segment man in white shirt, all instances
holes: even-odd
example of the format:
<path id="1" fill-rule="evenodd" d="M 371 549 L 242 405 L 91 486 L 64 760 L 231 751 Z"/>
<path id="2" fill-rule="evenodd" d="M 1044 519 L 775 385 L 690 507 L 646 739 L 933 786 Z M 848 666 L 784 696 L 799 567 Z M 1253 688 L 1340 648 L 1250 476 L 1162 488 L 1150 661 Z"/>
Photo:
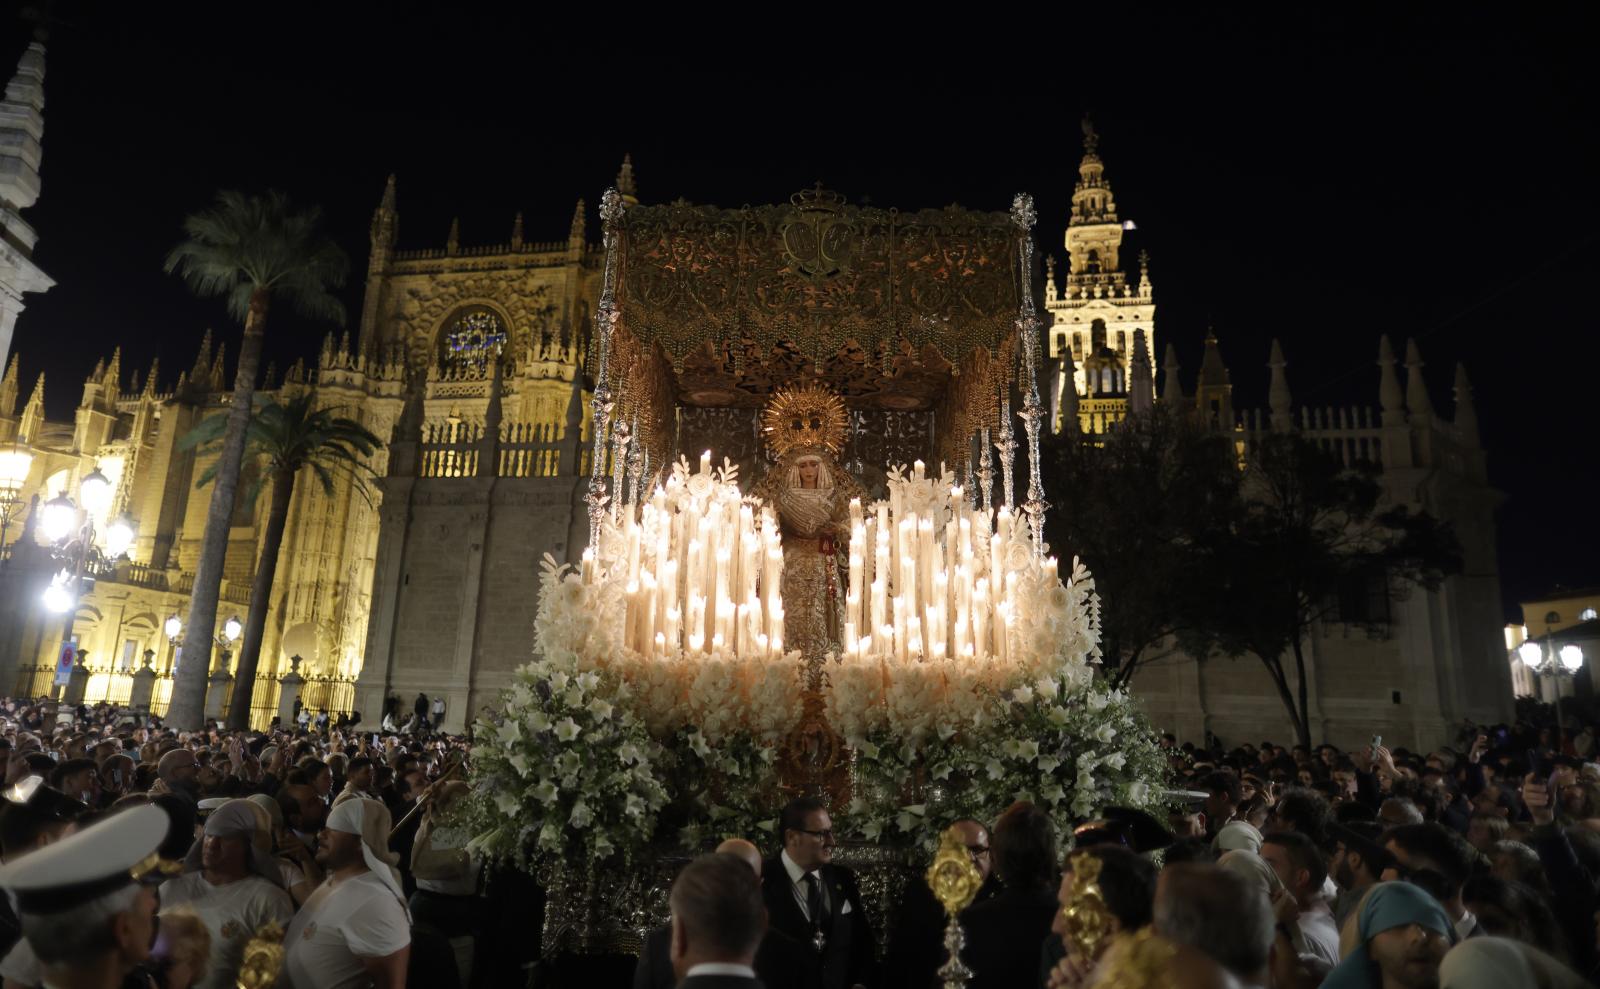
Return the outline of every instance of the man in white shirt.
<path id="1" fill-rule="evenodd" d="M 286 924 L 294 912 L 292 900 L 280 885 L 282 872 L 270 856 L 262 853 L 256 844 L 259 816 L 247 800 L 230 800 L 207 817 L 204 833 L 185 859 L 185 874 L 164 883 L 160 891 L 162 914 L 183 906 L 197 914 L 210 933 L 210 961 L 205 979 L 199 983 L 200 989 L 231 989 L 236 983 L 247 942 L 267 923 Z"/>
<path id="2" fill-rule="evenodd" d="M 319 837 L 316 860 L 329 875 L 291 922 L 285 937 L 286 954 L 279 982 L 280 989 L 356 989 L 370 985 L 380 989 L 404 986 L 410 950 L 410 921 L 387 845 L 391 817 L 382 802 L 359 798 L 344 801 L 332 810 Z"/>
<path id="3" fill-rule="evenodd" d="M 1259 854 L 1274 870 L 1297 909 L 1291 940 L 1302 959 L 1311 967 L 1313 975 L 1320 977 L 1340 962 L 1339 932 L 1322 889 L 1327 878 L 1325 861 L 1312 840 L 1298 832 L 1281 831 L 1266 834 Z"/>
<path id="4" fill-rule="evenodd" d="M 760 881 L 748 864 L 734 854 L 718 853 L 698 857 L 680 872 L 671 889 L 671 958 L 679 989 L 756 989 L 762 985 L 754 971 L 754 959 L 767 927 L 767 915 Z"/>

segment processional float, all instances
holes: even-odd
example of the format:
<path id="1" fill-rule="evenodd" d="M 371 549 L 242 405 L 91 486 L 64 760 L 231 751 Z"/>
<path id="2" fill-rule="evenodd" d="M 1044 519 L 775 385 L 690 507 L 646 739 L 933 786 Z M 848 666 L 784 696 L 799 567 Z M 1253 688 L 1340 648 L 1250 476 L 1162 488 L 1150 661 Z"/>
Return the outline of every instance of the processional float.
<path id="1" fill-rule="evenodd" d="M 1005 214 L 953 207 L 907 212 L 851 204 L 818 185 L 781 204 L 753 207 L 627 204 L 615 189 L 603 196 L 605 269 L 589 354 L 592 396 L 588 547 L 576 572 L 548 561 L 536 625 L 539 657 L 522 670 L 499 719 L 480 726 L 477 811 L 483 850 L 530 865 L 552 888 L 544 947 L 601 947 L 659 917 L 672 857 L 729 832 L 753 838 L 789 794 L 825 793 L 860 838 L 866 890 L 879 907 L 893 901 L 917 854 L 933 851 L 948 816 L 983 810 L 990 817 L 1018 796 L 1035 800 L 1064 822 L 1108 802 L 1139 803 L 1160 761 L 1143 721 L 1124 696 L 1095 691 L 1089 666 L 1098 658 L 1098 603 L 1089 574 L 1074 562 L 1063 575 L 1045 547 L 1039 379 L 1040 324 L 1033 286 L 1033 200 L 1019 194 Z M 629 770 L 600 779 L 593 768 L 617 757 Z M 1028 473 L 1023 497 L 1014 476 L 1020 450 Z M 652 881 L 640 858 L 664 866 Z"/>

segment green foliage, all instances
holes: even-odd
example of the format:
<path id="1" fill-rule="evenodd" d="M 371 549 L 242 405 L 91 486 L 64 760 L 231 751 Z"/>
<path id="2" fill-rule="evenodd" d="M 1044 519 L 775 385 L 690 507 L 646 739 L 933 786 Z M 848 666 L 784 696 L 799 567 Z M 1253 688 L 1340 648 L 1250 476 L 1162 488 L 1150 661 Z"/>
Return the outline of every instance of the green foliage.
<path id="1" fill-rule="evenodd" d="M 316 395 L 309 390 L 287 397 L 259 402 L 246 430 L 246 454 L 264 462 L 260 477 L 246 494 L 246 504 L 253 504 L 264 486 L 277 475 L 308 469 L 327 494 L 332 494 L 337 476 L 349 476 L 356 491 L 366 498 L 370 470 L 363 461 L 383 446 L 383 441 L 357 421 L 337 415 L 337 409 L 315 407 Z M 209 449 L 223 442 L 228 428 L 228 413 L 220 413 L 204 420 L 179 440 L 181 449 Z M 197 488 L 214 480 L 219 461 L 214 461 L 197 477 Z"/>
<path id="2" fill-rule="evenodd" d="M 1237 508 L 1239 476 L 1232 441 L 1178 410 L 1160 404 L 1147 413 L 1128 419 L 1099 445 L 1086 443 L 1075 433 L 1055 434 L 1040 461 L 1051 510 L 1046 516 L 1046 541 L 1062 559 L 1080 558 L 1093 571 L 1097 587 L 1107 604 L 1102 616 L 1101 647 L 1104 674 L 1116 686 L 1126 685 L 1157 644 L 1170 635 L 1205 623 L 1213 610 L 1215 592 L 1207 572 L 1208 550 L 1226 531 Z"/>
<path id="3" fill-rule="evenodd" d="M 944 827 L 956 819 L 991 820 L 1018 799 L 1032 802 L 1051 815 L 1063 840 L 1075 824 L 1109 805 L 1156 809 L 1170 772 L 1156 737 L 1137 702 L 1125 692 L 1061 678 L 1016 688 L 990 701 L 991 712 L 980 724 L 913 743 L 884 729 L 868 742 L 854 746 L 852 761 L 852 798 L 844 819 L 852 831 L 869 840 L 933 850 Z"/>
<path id="4" fill-rule="evenodd" d="M 1301 743 L 1309 744 L 1306 670 L 1302 644 L 1317 624 L 1336 615 L 1340 591 L 1351 581 L 1379 581 L 1391 594 L 1402 595 L 1414 587 L 1433 589 L 1462 566 L 1460 547 L 1450 527 L 1425 511 L 1384 501 L 1377 466 L 1347 467 L 1332 454 L 1296 433 L 1266 435 L 1252 450 L 1239 484 L 1240 501 L 1225 535 L 1206 548 L 1206 570 L 1217 591 L 1214 619 L 1179 633 L 1186 650 L 1199 656 L 1216 650 L 1232 656 L 1252 654 L 1261 659 L 1284 702 Z M 1296 677 L 1291 685 L 1285 666 L 1285 655 L 1293 657 Z"/>
<path id="5" fill-rule="evenodd" d="M 219 192 L 214 208 L 187 216 L 182 226 L 187 238 L 170 252 L 164 264 L 167 272 L 180 274 L 198 297 L 225 297 L 230 314 L 244 321 L 256 292 L 263 292 L 309 318 L 327 319 L 342 324 L 345 320 L 345 307 L 330 290 L 344 286 L 350 264 L 343 250 L 321 232 L 321 209 L 313 206 L 297 212 L 284 194 L 273 190 L 259 196 L 228 190 Z"/>

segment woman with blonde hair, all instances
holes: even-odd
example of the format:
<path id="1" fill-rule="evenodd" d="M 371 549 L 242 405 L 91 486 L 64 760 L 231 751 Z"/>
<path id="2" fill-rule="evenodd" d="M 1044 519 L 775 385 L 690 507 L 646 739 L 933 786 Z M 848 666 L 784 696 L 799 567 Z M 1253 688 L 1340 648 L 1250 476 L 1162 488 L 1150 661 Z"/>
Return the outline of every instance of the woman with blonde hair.
<path id="1" fill-rule="evenodd" d="M 162 989 L 189 989 L 204 979 L 208 972 L 211 937 L 203 921 L 191 910 L 179 908 L 163 914 L 160 921 L 160 934 L 150 956 L 155 980 Z"/>

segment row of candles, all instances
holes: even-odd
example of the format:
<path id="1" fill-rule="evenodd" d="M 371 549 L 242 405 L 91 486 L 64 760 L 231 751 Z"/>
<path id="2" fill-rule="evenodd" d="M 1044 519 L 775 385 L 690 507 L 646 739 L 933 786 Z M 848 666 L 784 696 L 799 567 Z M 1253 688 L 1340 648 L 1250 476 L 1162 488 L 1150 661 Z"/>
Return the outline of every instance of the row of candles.
<path id="1" fill-rule="evenodd" d="M 783 558 L 777 523 L 771 507 L 761 507 L 759 516 L 730 481 L 696 486 L 675 475 L 642 506 L 638 518 L 624 517 L 621 533 L 627 549 L 616 578 L 623 579 L 626 605 L 624 640 L 629 649 L 648 655 L 730 653 L 742 656 L 783 656 L 784 611 L 781 596 Z M 586 553 L 584 580 L 592 584 L 596 577 L 592 559 Z M 709 451 L 700 458 L 699 475 L 712 476 Z"/>
<path id="2" fill-rule="evenodd" d="M 1020 619 L 1015 602 L 1020 571 L 1007 569 L 1004 557 L 1011 542 L 1014 516 L 1007 507 L 994 514 L 966 506 L 963 489 L 946 479 L 926 478 L 924 463 L 917 461 L 908 478 L 890 477 L 888 501 L 879 501 L 868 514 L 856 500 L 850 503 L 849 578 L 842 643 L 847 656 L 904 662 L 953 658 L 1008 661 L 1012 647 L 1010 632 Z M 1047 577 L 1056 577 L 1054 559 L 1040 561 Z M 923 510 L 912 509 L 912 491 L 927 488 L 914 500 Z"/>
<path id="3" fill-rule="evenodd" d="M 857 498 L 849 503 L 848 579 L 845 588 L 842 646 L 846 656 L 906 662 L 924 659 L 1008 660 L 1013 647 L 1010 633 L 1020 619 L 1015 603 L 1019 572 L 1005 565 L 1015 519 L 1008 507 L 991 514 L 966 506 L 961 486 L 925 476 L 925 465 L 918 460 L 909 477 L 890 476 L 889 497 L 866 510 Z M 730 653 L 742 656 L 782 657 L 785 612 L 781 596 L 783 552 L 773 507 L 752 507 L 731 481 L 695 485 L 676 475 L 642 505 L 638 519 L 625 515 L 620 530 L 626 549 L 614 578 L 625 581 L 625 645 L 645 655 Z M 586 552 L 582 579 L 591 584 L 598 578 L 593 555 Z M 699 474 L 712 477 L 709 451 L 700 457 Z M 1054 559 L 1039 561 L 1048 578 L 1056 578 Z"/>

